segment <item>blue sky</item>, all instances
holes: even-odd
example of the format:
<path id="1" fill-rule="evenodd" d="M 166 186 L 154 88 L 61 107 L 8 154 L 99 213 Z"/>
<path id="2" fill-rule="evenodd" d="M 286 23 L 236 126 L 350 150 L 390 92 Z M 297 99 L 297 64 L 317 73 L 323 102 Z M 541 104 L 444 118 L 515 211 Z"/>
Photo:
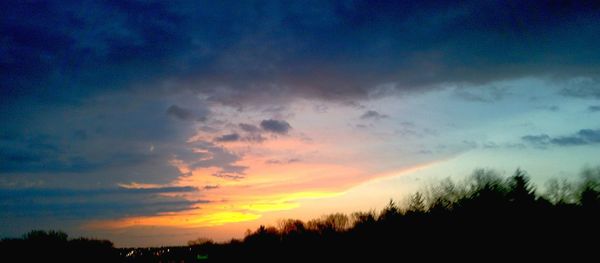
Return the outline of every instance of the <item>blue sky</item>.
<path id="1" fill-rule="evenodd" d="M 316 1 L 289 2 L 273 1 L 179 1 L 172 3 L 161 1 L 39 1 L 35 2 L 7 1 L 0 4 L 0 215 L 0 236 L 16 236 L 34 228 L 60 228 L 76 235 L 92 235 L 114 240 L 117 245 L 143 245 L 182 244 L 201 235 L 221 240 L 242 235 L 244 230 L 262 224 L 273 224 L 281 217 L 310 218 L 324 213 L 377 208 L 392 197 L 400 199 L 430 180 L 467 175 L 476 168 L 493 168 L 508 176 L 518 167 L 527 170 L 542 191 L 545 179 L 556 177 L 574 178 L 584 166 L 596 166 L 600 139 L 600 41 L 600 5 L 590 1 Z"/>

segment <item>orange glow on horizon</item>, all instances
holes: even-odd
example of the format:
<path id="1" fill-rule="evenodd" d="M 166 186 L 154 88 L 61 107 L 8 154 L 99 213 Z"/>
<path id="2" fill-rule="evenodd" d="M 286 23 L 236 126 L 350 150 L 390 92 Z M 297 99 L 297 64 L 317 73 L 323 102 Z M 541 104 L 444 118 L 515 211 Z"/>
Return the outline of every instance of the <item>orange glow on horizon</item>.
<path id="1" fill-rule="evenodd" d="M 268 213 L 279 211 L 288 211 L 299 209 L 304 200 L 326 199 L 344 195 L 351 189 L 367 182 L 389 177 L 402 175 L 426 168 L 438 162 L 431 162 L 391 172 L 375 173 L 368 172 L 361 161 L 354 162 L 350 165 L 336 162 L 339 157 L 347 158 L 349 153 L 330 145 L 287 136 L 276 136 L 261 143 L 254 143 L 241 141 L 219 144 L 228 151 L 240 154 L 243 158 L 232 164 L 247 167 L 241 175 L 245 178 L 238 180 L 230 178 L 214 176 L 222 171 L 217 167 L 205 167 L 192 169 L 189 165 L 175 157 L 171 162 L 183 175 L 171 184 L 177 186 L 193 186 L 199 188 L 199 192 L 179 193 L 175 194 L 189 201 L 200 200 L 208 200 L 208 203 L 199 203 L 190 210 L 146 216 L 139 216 L 90 222 L 83 227 L 92 228 L 123 228 L 141 226 L 161 226 L 187 228 L 198 227 L 211 227 L 256 220 Z M 144 185 L 132 183 L 122 185 L 122 187 L 139 187 Z M 201 133 L 189 140 L 205 139 Z M 203 188 L 208 185 L 219 185 L 213 188 Z M 317 159 L 314 153 L 320 152 Z"/>
<path id="2" fill-rule="evenodd" d="M 289 193 L 272 193 L 256 191 L 243 192 L 239 187 L 232 187 L 236 190 L 218 189 L 215 190 L 220 190 L 217 196 L 228 196 L 230 199 L 203 204 L 198 208 L 180 212 L 165 213 L 152 216 L 144 216 L 123 218 L 114 220 L 107 220 L 90 222 L 83 227 L 90 228 L 106 228 L 110 229 L 143 226 L 162 226 L 186 228 L 219 226 L 238 222 L 253 221 L 261 218 L 264 213 L 296 209 L 299 208 L 301 200 L 318 199 L 325 199 L 344 195 L 350 188 L 337 189 L 337 191 L 297 191 Z M 439 162 L 431 162 L 402 170 L 378 175 L 374 178 L 362 178 L 365 180 L 358 182 L 354 182 L 356 185 L 392 176 L 398 176 L 424 169 Z"/>
<path id="3" fill-rule="evenodd" d="M 261 217 L 261 213 L 293 209 L 299 207 L 298 200 L 325 198 L 338 195 L 341 193 L 313 192 L 299 192 L 287 195 L 281 195 L 265 196 L 258 198 L 247 198 L 247 200 L 242 200 L 225 204 L 217 202 L 213 204 L 207 204 L 201 208 L 187 211 L 165 213 L 153 216 L 147 216 L 131 217 L 114 220 L 93 221 L 83 226 L 89 228 L 121 228 L 137 226 L 159 226 L 182 227 L 202 227 L 219 226 L 225 224 L 255 220 Z"/>

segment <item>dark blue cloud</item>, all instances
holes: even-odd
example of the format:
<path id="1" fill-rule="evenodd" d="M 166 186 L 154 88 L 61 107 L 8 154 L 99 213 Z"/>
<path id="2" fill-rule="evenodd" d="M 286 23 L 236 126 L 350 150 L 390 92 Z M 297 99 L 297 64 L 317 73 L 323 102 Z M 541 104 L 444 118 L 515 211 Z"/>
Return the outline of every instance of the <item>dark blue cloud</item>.
<path id="1" fill-rule="evenodd" d="M 577 134 L 577 135 L 586 141 L 593 143 L 599 143 L 600 141 L 600 128 L 599 130 L 585 129 L 581 129 Z"/>
<path id="2" fill-rule="evenodd" d="M 239 123 L 238 126 L 240 128 L 241 132 L 246 134 L 241 138 L 241 139 L 248 142 L 252 142 L 259 143 L 264 141 L 267 139 L 262 135 L 263 131 L 263 130 L 257 126 L 252 124 L 243 123 Z"/>
<path id="3" fill-rule="evenodd" d="M 287 134 L 292 127 L 291 126 L 287 121 L 281 120 L 267 119 L 269 120 L 265 120 L 261 121 L 260 126 L 264 131 L 280 134 Z"/>
<path id="4" fill-rule="evenodd" d="M 205 190 L 217 189 L 221 187 L 218 185 L 206 185 L 202 188 Z"/>
<path id="5" fill-rule="evenodd" d="M 230 133 L 232 134 L 227 134 L 220 136 L 216 138 L 215 139 L 216 142 L 234 142 L 240 140 L 240 135 L 236 133 Z"/>
<path id="6" fill-rule="evenodd" d="M 362 114 L 360 118 L 364 120 L 372 119 L 374 120 L 378 120 L 386 118 L 390 117 L 389 116 L 385 114 L 382 114 L 378 112 L 373 110 L 368 110 L 370 111 L 367 111 L 363 114 Z"/>
<path id="7" fill-rule="evenodd" d="M 139 11 L 133 12 L 134 7 L 105 2 L 51 1 L 28 2 L 16 1 L 2 1 L 2 54 L 2 81 L 7 84 L 2 90 L 3 99 L 25 96 L 33 96 L 46 100 L 76 100 L 80 96 L 92 93 L 99 89 L 111 89 L 122 86 L 133 80 L 149 80 L 170 70 L 163 63 L 176 54 L 178 49 L 184 47 L 186 35 L 176 31 L 179 18 L 159 3 L 138 4 Z"/>
<path id="8" fill-rule="evenodd" d="M 47 197 L 51 198 L 60 197 L 73 197 L 71 198 L 86 196 L 115 195 L 155 194 L 166 193 L 174 193 L 193 192 L 198 190 L 197 188 L 189 186 L 179 187 L 174 187 L 169 186 L 165 187 L 134 188 L 127 188 L 123 187 L 115 188 L 89 189 L 75 189 L 43 188 L 7 189 L 3 189 L 0 193 L 0 198 L 16 198 L 39 197 Z"/>
<path id="9" fill-rule="evenodd" d="M 600 112 L 600 105 L 591 105 L 593 106 L 589 106 L 588 109 L 589 112 Z"/>
<path id="10" fill-rule="evenodd" d="M 491 103 L 499 101 L 505 98 L 508 94 L 507 88 L 493 86 L 488 88 L 482 89 L 475 89 L 459 88 L 454 91 L 455 95 L 460 98 L 467 101 L 476 102 Z"/>
<path id="11" fill-rule="evenodd" d="M 282 3 L 278 1 L 207 2 L 109 2 L 49 1 L 39 2 L 3 1 L 1 14 L 2 18 L 0 60 L 3 105 L 21 97 L 35 98 L 47 101 L 78 101 L 82 96 L 102 90 L 126 87 L 132 82 L 149 83 L 165 78 L 192 81 L 194 90 L 210 94 L 211 98 L 222 102 L 238 104 L 257 96 L 286 94 L 297 96 L 335 99 L 362 96 L 372 93 L 374 86 L 384 83 L 396 83 L 393 89 L 406 90 L 443 82 L 479 82 L 509 77 L 537 74 L 578 75 L 597 75 L 600 56 L 594 49 L 600 41 L 599 16 L 600 6 L 593 1 L 562 2 L 548 1 L 314 1 L 298 3 Z M 229 92 L 218 92 L 229 87 Z"/>
<path id="12" fill-rule="evenodd" d="M 74 154 L 65 154 L 65 149 L 58 144 L 56 136 L 37 133 L 29 135 L 25 134 L 11 135 L 6 134 L 0 140 L 0 144 L 3 149 L 0 153 L 0 173 L 19 172 L 35 172 L 47 170 L 54 171 L 67 171 L 76 172 L 85 171 L 94 168 L 95 164 L 91 163 L 81 156 Z"/>
<path id="13" fill-rule="evenodd" d="M 196 187 L 157 187 L 155 188 L 116 188 L 94 189 L 68 189 L 46 188 L 12 189 L 0 189 L 0 208 L 3 212 L 3 216 L 18 217 L 24 217 L 41 216 L 76 220 L 119 218 L 124 216 L 151 215 L 167 211 L 177 211 L 189 209 L 194 205 L 209 202 L 205 200 L 190 201 L 179 197 L 169 197 L 158 194 L 167 193 L 188 193 L 198 191 Z"/>
<path id="14" fill-rule="evenodd" d="M 42 182 L 49 187 L 65 186 L 111 187 L 118 183 L 128 183 L 132 182 L 162 184 L 171 182 L 182 174 L 169 163 L 173 156 L 186 156 L 186 160 L 191 160 L 199 156 L 193 153 L 187 140 L 196 132 L 191 122 L 184 122 L 165 113 L 174 101 L 150 94 L 135 95 L 130 92 L 115 92 L 109 95 L 91 99 L 84 105 L 57 105 L 23 114 L 30 108 L 25 107 L 23 111 L 15 112 L 9 122 L 0 122 L 0 173 L 2 177 L 0 185 L 14 185 L 17 180 L 19 185 L 30 185 L 26 182 Z M 201 104 L 179 100 L 177 106 L 193 113 L 196 120 L 207 109 Z M 220 159 L 226 167 L 232 158 L 220 158 L 220 151 L 214 154 L 217 159 L 196 165 L 220 166 Z"/>
<path id="15" fill-rule="evenodd" d="M 207 119 L 207 115 L 209 114 L 208 110 L 204 109 L 200 109 L 202 110 L 198 112 L 196 112 L 193 110 L 176 105 L 172 105 L 167 109 L 166 113 L 169 115 L 181 120 L 192 121 L 204 121 Z"/>
<path id="16" fill-rule="evenodd" d="M 255 125 L 251 124 L 243 123 L 239 123 L 239 127 L 244 131 L 250 133 L 259 133 L 261 131 L 260 128 Z"/>
<path id="17" fill-rule="evenodd" d="M 556 105 L 547 105 L 549 106 L 544 106 L 536 107 L 539 109 L 548 111 L 553 112 L 558 112 L 560 109 L 560 107 Z"/>
<path id="18" fill-rule="evenodd" d="M 583 145 L 588 143 L 587 141 L 582 138 L 578 136 L 563 136 L 561 137 L 557 137 L 550 140 L 551 143 L 554 144 L 561 146 L 562 146 Z"/>
<path id="19" fill-rule="evenodd" d="M 105 186 L 111 186 L 118 182 L 142 181 L 150 183 L 165 183 L 180 175 L 175 168 L 166 163 L 169 157 L 176 148 L 184 146 L 188 132 L 170 122 L 165 114 L 159 114 L 165 110 L 161 105 L 153 105 L 154 101 L 144 102 L 138 99 L 136 107 L 132 109 L 128 104 L 121 106 L 119 99 L 109 99 L 98 105 L 90 103 L 85 107 L 79 106 L 55 107 L 21 118 L 12 118 L 13 122 L 0 124 L 1 129 L 0 134 L 0 174 L 6 177 L 18 177 L 24 173 L 36 173 L 36 180 L 43 180 L 49 182 L 79 182 L 88 180 L 88 184 L 101 183 Z M 156 150 L 150 151 L 152 145 L 157 145 Z"/>
<path id="20" fill-rule="evenodd" d="M 600 99 L 600 78 L 596 77 L 579 77 L 567 82 L 565 87 L 559 92 L 565 96 L 582 98 L 595 99 Z"/>
<path id="21" fill-rule="evenodd" d="M 521 137 L 522 140 L 526 142 L 538 145 L 543 145 L 548 144 L 550 140 L 550 136 L 546 134 L 541 134 L 539 135 L 526 135 Z"/>
<path id="22" fill-rule="evenodd" d="M 600 143 L 600 130 L 586 129 L 582 129 L 574 134 L 566 136 L 552 137 L 548 135 L 544 134 L 540 135 L 527 135 L 522 137 L 521 139 L 526 142 L 539 147 L 543 147 L 549 145 L 565 146 L 586 145 Z"/>

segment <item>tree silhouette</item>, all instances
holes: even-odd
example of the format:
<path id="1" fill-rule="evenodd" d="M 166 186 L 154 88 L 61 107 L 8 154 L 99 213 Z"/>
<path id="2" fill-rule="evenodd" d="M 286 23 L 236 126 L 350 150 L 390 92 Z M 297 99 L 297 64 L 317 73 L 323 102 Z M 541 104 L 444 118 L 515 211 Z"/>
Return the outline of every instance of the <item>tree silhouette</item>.
<path id="1" fill-rule="evenodd" d="M 379 216 L 378 220 L 383 221 L 392 221 L 396 220 L 401 216 L 400 209 L 395 203 L 393 200 L 390 200 L 388 204 L 381 212 Z"/>
<path id="2" fill-rule="evenodd" d="M 425 202 L 423 198 L 423 196 L 420 192 L 416 192 L 416 193 L 410 196 L 408 205 L 407 212 L 417 213 L 421 213 L 425 212 Z"/>
<path id="3" fill-rule="evenodd" d="M 589 210 L 591 209 L 594 210 L 600 208 L 600 167 L 593 169 L 589 168 L 585 169 L 582 173 L 582 181 L 580 184 L 580 201 L 581 205 Z"/>
<path id="4" fill-rule="evenodd" d="M 533 204 L 536 198 L 535 191 L 534 187 L 530 185 L 529 180 L 525 172 L 520 169 L 517 169 L 514 174 L 514 175 L 508 178 L 508 200 L 514 204 L 526 206 Z"/>
<path id="5" fill-rule="evenodd" d="M 209 238 L 200 237 L 193 240 L 191 240 L 187 242 L 188 246 L 199 246 L 201 245 L 214 243 L 214 241 L 213 240 Z"/>

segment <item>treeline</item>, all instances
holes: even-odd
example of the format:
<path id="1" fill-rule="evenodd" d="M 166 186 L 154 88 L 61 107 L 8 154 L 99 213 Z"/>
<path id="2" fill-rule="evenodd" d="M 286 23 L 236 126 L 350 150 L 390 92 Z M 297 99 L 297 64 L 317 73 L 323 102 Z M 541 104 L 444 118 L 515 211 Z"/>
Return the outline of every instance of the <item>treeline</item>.
<path id="1" fill-rule="evenodd" d="M 533 259 L 538 261 L 544 258 L 569 257 L 570 261 L 587 257 L 598 259 L 600 224 L 600 167 L 583 171 L 579 180 L 575 182 L 552 180 L 547 183 L 544 191 L 540 191 L 532 184 L 524 171 L 518 170 L 510 177 L 504 178 L 491 170 L 477 170 L 468 178 L 460 182 L 447 179 L 428 187 L 410 196 L 401 204 L 392 201 L 381 211 L 357 212 L 349 215 L 337 213 L 305 222 L 293 219 L 281 220 L 277 226 L 261 226 L 253 231 L 248 231 L 244 239 L 219 244 L 203 238 L 193 241 L 186 247 L 131 249 L 110 250 L 107 242 L 107 250 L 101 253 L 113 256 L 117 250 L 121 262 L 200 262 L 269 261 L 289 262 L 336 261 L 399 261 L 416 257 L 422 260 L 476 260 L 481 261 L 498 260 Z M 1 241 L 3 250 L 10 244 L 32 247 L 42 244 L 30 243 L 31 236 L 20 240 Z M 65 241 L 61 251 L 80 248 L 69 245 L 75 240 Z M 90 255 L 101 252 L 89 250 Z"/>
<path id="2" fill-rule="evenodd" d="M 4 262 L 123 262 L 118 250 L 114 248 L 113 243 L 107 240 L 92 239 L 80 237 L 80 238 L 69 239 L 66 233 L 59 231 L 53 231 L 33 230 L 26 234 L 21 238 L 8 238 L 0 240 L 0 259 Z"/>

